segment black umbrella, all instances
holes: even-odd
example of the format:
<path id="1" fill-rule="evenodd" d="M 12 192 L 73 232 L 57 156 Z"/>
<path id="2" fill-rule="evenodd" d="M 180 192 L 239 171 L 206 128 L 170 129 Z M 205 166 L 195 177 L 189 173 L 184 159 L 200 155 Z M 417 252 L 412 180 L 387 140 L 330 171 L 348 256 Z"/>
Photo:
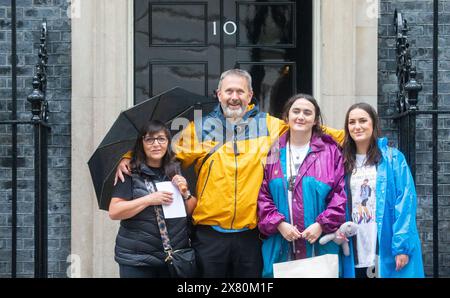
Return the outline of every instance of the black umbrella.
<path id="1" fill-rule="evenodd" d="M 108 210 L 112 192 L 114 179 L 116 168 L 125 153 L 132 149 L 141 128 L 150 120 L 159 120 L 169 125 L 175 119 L 181 117 L 186 118 L 192 121 L 194 116 L 194 110 L 202 110 L 202 114 L 205 115 L 214 109 L 218 102 L 210 98 L 192 93 L 179 87 L 176 87 L 163 93 L 153 97 L 131 108 L 120 113 L 117 119 L 88 162 L 89 169 L 93 182 L 100 210 Z"/>

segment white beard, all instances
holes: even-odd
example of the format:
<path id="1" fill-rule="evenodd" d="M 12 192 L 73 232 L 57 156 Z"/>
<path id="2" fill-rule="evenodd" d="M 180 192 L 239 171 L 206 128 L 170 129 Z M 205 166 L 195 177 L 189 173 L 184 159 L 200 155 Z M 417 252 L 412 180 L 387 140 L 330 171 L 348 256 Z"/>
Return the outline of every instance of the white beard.
<path id="1" fill-rule="evenodd" d="M 245 111 L 242 106 L 238 109 L 231 109 L 227 107 L 223 106 L 222 105 L 222 109 L 225 117 L 228 118 L 239 118 L 244 116 L 245 112 Z"/>

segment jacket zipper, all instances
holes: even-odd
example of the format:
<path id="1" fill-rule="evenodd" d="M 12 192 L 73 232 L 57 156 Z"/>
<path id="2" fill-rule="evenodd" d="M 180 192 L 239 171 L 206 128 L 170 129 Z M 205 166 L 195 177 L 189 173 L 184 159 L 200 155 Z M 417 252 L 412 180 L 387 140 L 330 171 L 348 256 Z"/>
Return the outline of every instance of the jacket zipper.
<path id="1" fill-rule="evenodd" d="M 202 189 L 202 191 L 199 197 L 200 198 L 202 197 L 208 181 L 209 179 L 210 174 L 212 166 L 214 162 L 214 160 L 212 160 L 209 166 L 208 171 L 207 177 L 204 185 Z"/>
<path id="2" fill-rule="evenodd" d="M 238 168 L 237 157 L 239 154 L 237 146 L 237 126 L 235 126 L 234 129 L 234 139 L 233 143 L 235 159 L 235 186 L 234 205 L 234 213 L 230 229 L 233 229 L 233 225 L 236 217 L 237 199 L 237 182 Z"/>

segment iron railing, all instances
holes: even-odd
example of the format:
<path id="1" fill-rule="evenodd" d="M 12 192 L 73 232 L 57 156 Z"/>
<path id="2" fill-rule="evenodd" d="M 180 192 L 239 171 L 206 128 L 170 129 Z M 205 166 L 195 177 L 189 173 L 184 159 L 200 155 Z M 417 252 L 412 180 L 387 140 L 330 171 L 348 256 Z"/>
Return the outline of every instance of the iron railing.
<path id="1" fill-rule="evenodd" d="M 422 86 L 416 79 L 416 69 L 412 64 L 411 55 L 407 36 L 409 29 L 408 24 L 400 12 L 395 11 L 394 19 L 394 23 L 396 34 L 397 65 L 398 91 L 396 100 L 397 112 L 393 118 L 398 125 L 399 145 L 399 149 L 404 153 L 412 172 L 414 179 L 416 175 L 416 117 L 419 115 L 432 115 L 432 192 L 433 202 L 432 206 L 433 212 L 433 277 L 439 277 L 439 245 L 438 238 L 439 234 L 438 227 L 439 220 L 438 213 L 438 178 L 437 174 L 439 169 L 438 160 L 438 115 L 450 114 L 450 110 L 446 110 L 438 109 L 438 5 L 438 1 L 434 0 L 433 61 L 433 101 L 431 110 L 419 110 L 418 103 L 418 94 L 422 90 Z"/>
<path id="2" fill-rule="evenodd" d="M 12 99 L 12 114 L 11 120 L 0 121 L 0 125 L 12 125 L 12 163 L 11 167 L 12 175 L 12 187 L 11 210 L 12 214 L 11 223 L 11 277 L 17 277 L 17 193 L 18 189 L 17 180 L 18 156 L 17 137 L 17 129 L 18 125 L 31 125 L 34 129 L 34 182 L 35 186 L 34 219 L 34 261 L 35 265 L 34 272 L 35 277 L 44 278 L 48 276 L 48 258 L 47 253 L 48 249 L 47 228 L 48 230 L 47 217 L 48 208 L 47 199 L 47 153 L 48 149 L 47 138 L 50 128 L 48 121 L 48 103 L 46 99 L 47 73 L 47 62 L 48 58 L 47 49 L 47 25 L 46 20 L 43 21 L 41 31 L 39 51 L 39 60 L 36 65 L 35 74 L 33 78 L 33 91 L 27 98 L 31 105 L 32 117 L 30 121 L 17 120 L 17 59 L 16 34 L 17 30 L 16 19 L 16 0 L 11 0 L 11 16 L 12 30 L 11 39 Z"/>

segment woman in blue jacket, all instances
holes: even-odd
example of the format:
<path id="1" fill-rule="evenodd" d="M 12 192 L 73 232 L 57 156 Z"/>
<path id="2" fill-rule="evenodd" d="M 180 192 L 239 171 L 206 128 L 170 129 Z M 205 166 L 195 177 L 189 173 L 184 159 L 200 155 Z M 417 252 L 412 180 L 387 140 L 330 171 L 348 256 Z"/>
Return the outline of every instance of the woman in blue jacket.
<path id="1" fill-rule="evenodd" d="M 348 204 L 353 221 L 359 225 L 358 235 L 353 238 L 353 251 L 355 258 L 355 277 L 380 277 L 384 278 L 397 277 L 424 277 L 421 246 L 416 225 L 416 193 L 413 178 L 404 156 L 398 149 L 387 146 L 387 138 L 379 138 L 378 116 L 373 107 L 365 103 L 358 103 L 351 106 L 347 112 L 345 120 L 345 138 L 343 146 L 344 163 L 347 183 Z M 361 188 L 372 189 L 369 193 L 362 194 Z"/>

